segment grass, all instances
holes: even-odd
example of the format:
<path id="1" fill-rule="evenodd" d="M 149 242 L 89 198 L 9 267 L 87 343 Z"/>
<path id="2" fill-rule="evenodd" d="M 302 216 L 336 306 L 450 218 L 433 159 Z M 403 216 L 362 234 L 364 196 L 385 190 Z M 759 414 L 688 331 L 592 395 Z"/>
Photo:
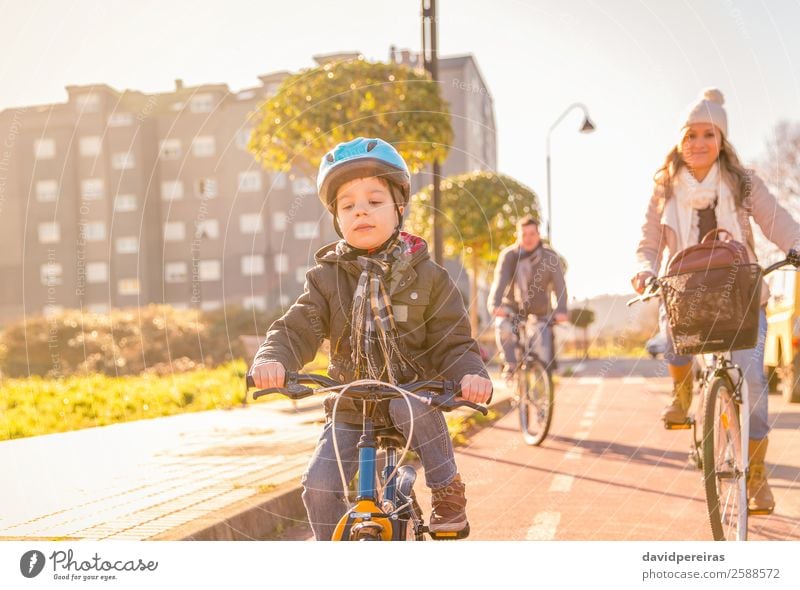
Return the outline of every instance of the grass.
<path id="1" fill-rule="evenodd" d="M 34 377 L 0 380 L 0 440 L 5 440 L 66 431 L 188 412 L 232 408 L 242 403 L 244 398 L 243 378 L 246 368 L 243 361 L 235 361 L 210 369 L 206 368 L 164 376 L 149 375 L 112 377 L 97 374 L 53 379 Z"/>

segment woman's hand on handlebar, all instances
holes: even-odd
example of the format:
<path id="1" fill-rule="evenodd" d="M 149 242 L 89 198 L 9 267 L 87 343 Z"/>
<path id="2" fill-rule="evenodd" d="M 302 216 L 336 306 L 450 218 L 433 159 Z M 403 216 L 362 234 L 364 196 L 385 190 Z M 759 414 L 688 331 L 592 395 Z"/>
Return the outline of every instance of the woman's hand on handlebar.
<path id="1" fill-rule="evenodd" d="M 461 392 L 460 397 L 467 401 L 480 404 L 485 403 L 491 396 L 493 389 L 492 381 L 479 375 L 468 374 L 462 378 L 460 384 Z"/>
<path id="2" fill-rule="evenodd" d="M 286 372 L 284 367 L 280 362 L 274 361 L 270 361 L 253 367 L 251 372 L 255 385 L 259 389 L 283 388 L 285 384 L 285 380 Z"/>
<path id="3" fill-rule="evenodd" d="M 649 281 L 655 276 L 652 272 L 648 271 L 643 271 L 638 273 L 631 279 L 631 283 L 634 289 L 640 296 L 644 291 Z"/>

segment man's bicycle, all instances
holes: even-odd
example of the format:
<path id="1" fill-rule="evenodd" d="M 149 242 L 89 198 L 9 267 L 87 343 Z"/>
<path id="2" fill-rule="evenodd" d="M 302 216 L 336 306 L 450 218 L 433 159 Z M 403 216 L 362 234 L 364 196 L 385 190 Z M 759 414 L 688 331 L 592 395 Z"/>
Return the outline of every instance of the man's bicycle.
<path id="1" fill-rule="evenodd" d="M 747 540 L 748 514 L 759 514 L 748 510 L 747 488 L 749 457 L 749 421 L 750 413 L 748 387 L 740 367 L 730 360 L 732 347 L 722 351 L 714 351 L 702 355 L 700 383 L 700 437 L 697 436 L 697 421 L 689 415 L 685 423 L 664 425 L 669 429 L 693 429 L 692 452 L 690 456 L 702 471 L 709 520 L 714 540 Z M 752 274 L 754 287 L 748 305 L 757 307 L 761 278 L 777 269 L 791 264 L 788 258 L 763 269 L 756 267 Z M 650 280 L 641 296 L 629 300 L 628 305 L 663 295 L 664 288 L 672 288 L 668 281 L 670 277 Z M 680 282 L 687 284 L 684 276 Z M 740 265 L 743 268 L 756 265 Z"/>
<path id="2" fill-rule="evenodd" d="M 357 495 L 354 502 L 350 502 L 349 483 L 346 479 L 335 435 L 333 440 L 345 497 L 350 505 L 336 527 L 331 541 L 423 541 L 427 533 L 434 540 L 453 540 L 467 538 L 470 528 L 455 532 L 430 531 L 425 523 L 421 509 L 415 498 L 413 487 L 417 476 L 415 468 L 403 462 L 410 448 L 414 425 L 412 408 L 409 403 L 411 418 L 407 440 L 395 427 L 376 427 L 375 412 L 383 411 L 390 400 L 400 398 L 407 401 L 412 398 L 444 411 L 449 411 L 461 407 L 469 407 L 486 415 L 489 411 L 486 407 L 458 398 L 459 386 L 455 382 L 428 380 L 397 386 L 376 380 L 362 380 L 344 384 L 324 375 L 290 373 L 286 375 L 285 388 L 257 390 L 253 394 L 253 399 L 278 392 L 295 401 L 321 392 L 336 392 L 332 415 L 334 422 L 339 401 L 344 396 L 363 403 L 362 435 L 358 444 L 358 470 L 356 478 Z M 385 450 L 385 462 L 378 475 L 378 449 Z M 252 376 L 247 374 L 246 381 L 248 389 L 255 386 Z M 398 449 L 403 450 L 398 460 Z"/>
<path id="3" fill-rule="evenodd" d="M 510 379 L 515 389 L 514 393 L 518 408 L 520 428 L 524 439 L 527 444 L 534 446 L 540 445 L 548 434 L 554 409 L 553 383 L 551 373 L 536 351 L 542 348 L 545 335 L 541 321 L 535 316 L 520 317 L 520 321 L 515 322 L 518 335 L 516 347 L 519 362 Z M 548 320 L 544 325 L 552 326 L 552 321 Z"/>

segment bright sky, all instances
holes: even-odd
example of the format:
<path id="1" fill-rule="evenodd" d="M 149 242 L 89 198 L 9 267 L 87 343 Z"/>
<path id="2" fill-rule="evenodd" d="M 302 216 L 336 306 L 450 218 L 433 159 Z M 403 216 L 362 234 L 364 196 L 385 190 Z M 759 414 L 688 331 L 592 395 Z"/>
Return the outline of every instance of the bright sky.
<path id="1" fill-rule="evenodd" d="M 679 116 L 705 86 L 719 86 L 726 95 L 731 140 L 747 163 L 759 157 L 772 126 L 782 118 L 799 118 L 800 3 L 793 0 L 704 0 L 700 1 L 620 0 L 550 0 L 528 1 L 438 0 L 440 55 L 471 53 L 476 57 L 494 99 L 499 145 L 499 169 L 531 186 L 546 201 L 545 135 L 566 107 L 577 100 L 587 105 L 598 129 L 593 135 L 579 135 L 580 112 L 572 112 L 552 135 L 553 244 L 570 260 L 569 285 L 574 296 L 629 292 L 628 278 L 653 175 L 677 137 Z M 227 0 L 223 2 L 89 0 L 1 2 L 0 108 L 66 100 L 65 85 L 99 83 L 151 92 L 171 90 L 175 78 L 183 78 L 187 85 L 220 81 L 235 90 L 257 84 L 257 74 L 310 67 L 313 54 L 358 49 L 370 59 L 386 59 L 389 46 L 420 49 L 420 2 L 391 0 L 301 1 Z"/>

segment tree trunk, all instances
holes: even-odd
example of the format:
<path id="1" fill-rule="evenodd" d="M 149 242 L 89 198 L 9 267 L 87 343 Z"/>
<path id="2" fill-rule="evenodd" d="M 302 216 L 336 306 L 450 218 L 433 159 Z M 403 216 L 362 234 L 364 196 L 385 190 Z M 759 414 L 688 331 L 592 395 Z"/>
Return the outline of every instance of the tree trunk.
<path id="1" fill-rule="evenodd" d="M 588 330 L 588 326 L 587 326 L 583 328 L 584 338 L 583 337 L 584 343 L 584 356 L 587 360 L 589 357 L 589 347 Z"/>
<path id="2" fill-rule="evenodd" d="M 470 321 L 471 331 L 474 338 L 478 338 L 479 324 L 478 279 L 479 267 L 479 259 L 473 248 L 472 254 L 470 255 L 471 261 L 470 294 Z"/>

